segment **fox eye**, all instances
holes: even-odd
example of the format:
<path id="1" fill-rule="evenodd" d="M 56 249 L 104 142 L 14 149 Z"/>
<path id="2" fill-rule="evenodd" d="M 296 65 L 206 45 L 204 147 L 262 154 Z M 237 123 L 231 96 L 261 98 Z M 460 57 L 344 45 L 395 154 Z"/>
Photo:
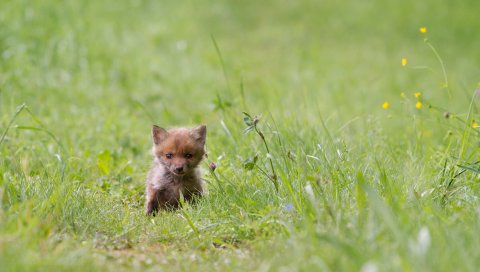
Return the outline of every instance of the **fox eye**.
<path id="1" fill-rule="evenodd" d="M 173 154 L 172 153 L 168 153 L 165 155 L 167 159 L 172 159 L 173 158 Z"/>
<path id="2" fill-rule="evenodd" d="M 192 154 L 188 153 L 186 155 L 185 153 L 185 158 L 189 159 L 192 158 Z"/>

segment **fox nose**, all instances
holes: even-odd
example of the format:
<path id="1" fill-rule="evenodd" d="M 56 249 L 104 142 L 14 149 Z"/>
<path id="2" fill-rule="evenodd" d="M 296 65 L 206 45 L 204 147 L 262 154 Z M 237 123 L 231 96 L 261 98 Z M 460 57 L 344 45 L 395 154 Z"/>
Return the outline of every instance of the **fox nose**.
<path id="1" fill-rule="evenodd" d="M 180 173 L 183 172 L 184 169 L 183 166 L 179 166 L 181 167 L 177 167 L 176 166 L 175 171 Z"/>

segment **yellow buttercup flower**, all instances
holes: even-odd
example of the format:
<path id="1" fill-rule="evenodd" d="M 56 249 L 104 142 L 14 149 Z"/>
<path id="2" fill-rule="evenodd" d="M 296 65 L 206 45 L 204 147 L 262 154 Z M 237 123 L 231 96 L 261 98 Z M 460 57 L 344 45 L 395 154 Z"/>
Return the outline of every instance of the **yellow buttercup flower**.
<path id="1" fill-rule="evenodd" d="M 402 57 L 401 61 L 401 65 L 404 66 L 408 65 L 407 64 L 407 59 L 404 57 Z"/>
<path id="2" fill-rule="evenodd" d="M 472 122 L 472 126 L 471 124 L 472 128 L 478 128 L 479 126 L 479 125 L 474 119 Z"/>
<path id="3" fill-rule="evenodd" d="M 421 93 L 419 92 L 415 92 L 414 94 L 415 98 L 417 98 L 421 97 Z"/>
<path id="4" fill-rule="evenodd" d="M 420 33 L 424 34 L 425 33 L 427 32 L 427 28 L 425 27 L 420 27 L 419 29 Z"/>
<path id="5" fill-rule="evenodd" d="M 386 101 L 385 101 L 382 106 L 383 109 L 388 109 L 390 107 L 390 103 Z"/>
<path id="6" fill-rule="evenodd" d="M 416 101 L 415 107 L 418 109 L 422 108 L 423 105 L 422 102 L 418 101 L 417 103 Z"/>

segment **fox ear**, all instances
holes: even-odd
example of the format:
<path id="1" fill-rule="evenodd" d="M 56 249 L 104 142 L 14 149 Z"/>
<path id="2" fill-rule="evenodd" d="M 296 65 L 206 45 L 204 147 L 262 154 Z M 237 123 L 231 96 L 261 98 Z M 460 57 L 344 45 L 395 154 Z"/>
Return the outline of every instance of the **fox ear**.
<path id="1" fill-rule="evenodd" d="M 205 125 L 201 125 L 197 127 L 196 127 L 191 130 L 191 133 L 195 140 L 202 145 L 204 145 L 206 140 L 206 127 Z"/>
<path id="2" fill-rule="evenodd" d="M 164 129 L 158 126 L 154 125 L 153 124 L 152 131 L 152 136 L 154 144 L 156 145 L 160 143 L 165 140 L 168 135 L 168 132 Z"/>

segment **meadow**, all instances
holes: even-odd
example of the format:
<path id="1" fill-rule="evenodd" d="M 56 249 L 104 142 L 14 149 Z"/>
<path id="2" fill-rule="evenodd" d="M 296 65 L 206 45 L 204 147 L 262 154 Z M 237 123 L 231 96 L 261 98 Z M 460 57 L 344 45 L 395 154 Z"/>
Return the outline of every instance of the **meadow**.
<path id="1" fill-rule="evenodd" d="M 98 1 L 10 0 L 0 2 L 0 271 L 455 271 L 477 271 L 480 266 L 479 132 L 480 67 L 479 1 L 380 1 L 327 0 L 283 1 L 164 1 L 142 0 Z M 181 209 L 147 218 L 144 211 L 144 181 L 151 162 L 151 125 L 167 127 L 207 125 L 207 157 L 201 165 L 209 193 L 194 205 L 186 203 Z"/>

